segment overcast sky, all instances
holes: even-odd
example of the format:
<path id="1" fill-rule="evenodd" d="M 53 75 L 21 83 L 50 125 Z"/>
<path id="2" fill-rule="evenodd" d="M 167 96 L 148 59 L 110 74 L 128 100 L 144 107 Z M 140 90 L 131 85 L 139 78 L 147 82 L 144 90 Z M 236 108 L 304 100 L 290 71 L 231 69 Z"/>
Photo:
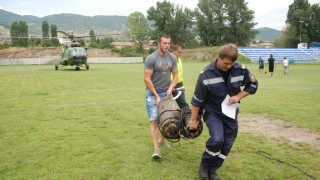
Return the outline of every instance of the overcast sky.
<path id="1" fill-rule="evenodd" d="M 21 15 L 32 15 L 41 17 L 54 14 L 67 13 L 79 14 L 87 16 L 102 15 L 114 15 L 127 16 L 136 11 L 141 12 L 145 15 L 147 15 L 147 10 L 152 6 L 156 7 L 156 2 L 162 1 L 164 0 L 0 0 L 0 9 L 15 13 Z M 259 24 L 254 28 L 268 27 L 280 30 L 284 29 L 288 6 L 294 2 L 294 0 L 247 0 L 249 9 L 255 11 L 255 17 L 254 21 Z M 176 5 L 180 4 L 184 7 L 194 10 L 197 6 L 198 0 L 168 0 Z M 309 0 L 310 4 L 320 3 L 320 0 Z"/>

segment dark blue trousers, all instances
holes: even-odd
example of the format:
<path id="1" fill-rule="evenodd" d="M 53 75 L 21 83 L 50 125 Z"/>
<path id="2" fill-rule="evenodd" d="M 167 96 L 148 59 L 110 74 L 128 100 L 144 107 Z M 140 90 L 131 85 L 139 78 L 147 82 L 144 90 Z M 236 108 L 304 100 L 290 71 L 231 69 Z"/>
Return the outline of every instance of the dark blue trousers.
<path id="1" fill-rule="evenodd" d="M 208 128 L 210 136 L 206 143 L 206 150 L 203 154 L 202 158 L 202 162 L 204 165 L 209 167 L 209 172 L 214 173 L 217 169 L 221 167 L 224 161 L 229 153 L 236 138 L 238 130 L 238 125 L 237 121 L 238 109 L 237 112 L 236 119 L 230 118 L 219 113 L 209 112 L 205 112 L 204 119 Z"/>

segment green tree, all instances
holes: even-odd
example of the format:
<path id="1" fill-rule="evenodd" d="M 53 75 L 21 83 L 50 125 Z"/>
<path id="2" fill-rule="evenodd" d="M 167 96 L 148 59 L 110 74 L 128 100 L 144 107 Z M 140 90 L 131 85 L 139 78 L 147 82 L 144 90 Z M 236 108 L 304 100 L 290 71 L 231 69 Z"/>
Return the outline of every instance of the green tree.
<path id="1" fill-rule="evenodd" d="M 59 44 L 59 42 L 57 38 L 57 26 L 55 24 L 51 24 L 51 32 L 52 42 L 53 46 L 58 46 Z"/>
<path id="2" fill-rule="evenodd" d="M 99 47 L 103 49 L 107 48 L 111 48 L 111 43 L 114 42 L 114 39 L 110 37 L 105 37 L 104 39 L 100 39 L 100 43 L 101 47 Z"/>
<path id="3" fill-rule="evenodd" d="M 308 24 L 309 26 L 309 28 L 307 28 L 309 38 L 311 42 L 320 42 L 320 3 L 316 4 L 313 4 L 311 7 L 311 13 L 309 17 L 310 23 Z"/>
<path id="4" fill-rule="evenodd" d="M 13 22 L 10 29 L 10 33 L 12 40 L 12 46 L 20 46 L 27 47 L 28 45 L 28 26 L 25 21 L 19 21 L 19 24 L 16 20 L 15 22 Z"/>
<path id="5" fill-rule="evenodd" d="M 140 12 L 133 12 L 135 13 L 131 13 L 128 17 L 126 26 L 128 29 L 125 34 L 129 37 L 132 41 L 137 43 L 141 52 L 143 52 L 145 43 L 148 42 L 150 33 L 150 29 L 146 19 L 142 13 Z"/>
<path id="6" fill-rule="evenodd" d="M 253 22 L 254 16 L 254 12 L 248 9 L 247 4 L 244 0 L 199 0 L 198 6 L 195 11 L 197 20 L 198 32 L 203 44 L 207 46 L 220 45 L 231 42 L 236 44 L 242 46 L 249 44 L 258 32 L 253 29 L 255 23 Z"/>
<path id="7" fill-rule="evenodd" d="M 19 40 L 19 45 L 24 47 L 28 47 L 28 26 L 25 21 L 19 21 L 18 27 L 19 37 L 22 37 Z"/>
<path id="8" fill-rule="evenodd" d="M 147 14 L 147 19 L 153 22 L 152 26 L 154 30 L 152 34 L 152 39 L 157 39 L 158 35 L 163 34 L 168 34 L 171 38 L 173 43 L 181 45 L 185 47 L 194 39 L 193 27 L 194 21 L 193 23 L 194 13 L 190 9 L 177 6 L 175 8 L 174 4 L 165 0 L 162 2 L 157 2 L 157 7 L 152 7 L 148 9 Z"/>
<path id="9" fill-rule="evenodd" d="M 19 45 L 19 41 L 18 36 L 19 36 L 18 27 L 18 22 L 16 21 L 14 22 L 13 22 L 10 29 L 10 33 L 12 41 L 12 46 L 17 46 Z"/>
<path id="10" fill-rule="evenodd" d="M 220 45 L 224 43 L 225 35 L 224 31 L 226 27 L 227 26 L 223 23 L 225 22 L 227 18 L 224 14 L 226 13 L 226 9 L 224 5 L 224 1 L 222 0 L 199 0 L 198 6 L 195 10 L 196 17 L 197 21 L 197 28 L 199 35 L 202 40 L 202 43 L 206 46 Z"/>
<path id="11" fill-rule="evenodd" d="M 320 4 L 316 3 L 311 6 L 308 0 L 294 0 L 294 1 L 289 7 L 288 13 L 287 14 L 287 18 L 286 22 L 288 26 L 286 27 L 294 28 L 296 33 L 292 40 L 293 41 L 294 39 L 295 43 L 291 46 L 296 47 L 296 44 L 300 43 L 300 40 L 305 43 L 312 42 L 316 42 L 320 41 Z M 299 37 L 300 38 L 295 38 L 295 37 Z"/>
<path id="12" fill-rule="evenodd" d="M 44 38 L 49 37 L 49 25 L 47 21 L 42 21 L 42 35 Z"/>
<path id="13" fill-rule="evenodd" d="M 258 32 L 258 31 L 253 30 L 253 27 L 257 24 L 253 22 L 254 17 L 254 13 L 253 11 L 248 9 L 247 5 L 248 3 L 243 0 L 225 0 L 225 5 L 227 9 L 228 19 L 228 23 L 229 25 L 228 30 L 226 36 L 227 41 L 230 42 L 234 43 L 240 46 L 245 46 L 250 43 L 255 36 Z"/>
<path id="14" fill-rule="evenodd" d="M 91 29 L 89 33 L 89 34 L 91 41 L 92 42 L 96 42 L 97 41 L 96 37 L 95 32 Z"/>

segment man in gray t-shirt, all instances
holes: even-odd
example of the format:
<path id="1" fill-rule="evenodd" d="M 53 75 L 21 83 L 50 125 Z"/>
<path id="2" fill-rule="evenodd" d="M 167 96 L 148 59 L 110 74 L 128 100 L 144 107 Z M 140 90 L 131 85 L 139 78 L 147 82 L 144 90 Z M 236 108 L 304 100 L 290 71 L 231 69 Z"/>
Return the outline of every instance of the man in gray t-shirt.
<path id="1" fill-rule="evenodd" d="M 177 59 L 174 55 L 169 52 L 170 44 L 171 40 L 169 36 L 165 35 L 161 35 L 158 40 L 158 50 L 148 56 L 145 61 L 144 70 L 144 80 L 146 87 L 146 107 L 149 118 L 150 124 L 150 130 L 154 146 L 154 152 L 152 158 L 156 159 L 161 157 L 159 149 L 159 144 L 168 147 L 170 146 L 165 143 L 164 139 L 161 135 L 159 142 L 158 137 L 159 132 L 158 127 L 157 105 L 159 105 L 161 99 L 172 98 L 172 92 L 178 81 Z M 173 75 L 173 80 L 170 82 L 170 78 L 171 72 Z"/>

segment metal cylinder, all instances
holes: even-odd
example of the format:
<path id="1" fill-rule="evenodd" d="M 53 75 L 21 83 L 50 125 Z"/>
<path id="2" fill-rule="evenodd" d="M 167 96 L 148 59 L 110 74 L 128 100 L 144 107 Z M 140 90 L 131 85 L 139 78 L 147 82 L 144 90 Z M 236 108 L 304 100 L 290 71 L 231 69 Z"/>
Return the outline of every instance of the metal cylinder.
<path id="1" fill-rule="evenodd" d="M 165 100 L 161 100 L 158 106 L 158 107 L 159 127 L 162 135 L 164 137 L 167 139 L 178 139 L 180 138 L 179 131 L 179 107 L 175 101 L 171 99 L 163 99 Z"/>
<path id="2" fill-rule="evenodd" d="M 187 116 L 184 118 L 184 122 L 186 127 L 185 126 L 186 130 L 186 137 L 192 138 L 196 137 L 200 135 L 202 131 L 202 130 L 199 126 L 197 130 L 190 130 L 190 128 L 191 116 Z"/>

